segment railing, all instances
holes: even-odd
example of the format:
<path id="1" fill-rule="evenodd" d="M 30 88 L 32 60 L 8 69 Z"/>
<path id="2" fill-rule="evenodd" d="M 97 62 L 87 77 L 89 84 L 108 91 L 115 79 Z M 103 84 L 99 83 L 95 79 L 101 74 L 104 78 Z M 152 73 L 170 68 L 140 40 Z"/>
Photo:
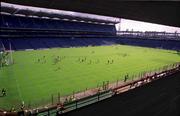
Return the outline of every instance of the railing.
<path id="1" fill-rule="evenodd" d="M 32 115 L 42 116 L 54 114 L 58 113 L 59 114 L 63 114 L 67 112 L 69 112 L 82 107 L 98 102 L 113 96 L 114 94 L 115 93 L 111 90 L 107 90 L 105 91 L 101 91 L 93 95 L 77 100 L 67 103 L 64 103 L 62 108 L 62 104 L 61 106 L 60 103 L 57 103 L 57 105 L 54 105 L 54 106 L 42 109 L 39 109 L 33 110 L 29 112 L 26 113 L 31 116 Z"/>
<path id="2" fill-rule="evenodd" d="M 152 73 L 148 73 L 148 72 L 143 74 L 142 77 L 139 78 L 135 80 L 124 83 L 119 86 L 117 86 L 109 87 L 109 89 L 101 91 L 99 91 L 95 94 L 84 98 L 67 103 L 66 102 L 63 106 L 58 104 L 48 109 L 42 110 L 41 111 L 39 110 L 32 111 L 29 115 L 44 115 L 59 114 L 63 114 L 67 112 L 73 111 L 74 110 L 91 104 L 96 103 L 102 100 L 107 99 L 113 96 L 114 95 L 121 93 L 130 89 L 134 89 L 135 88 L 146 84 L 158 79 L 169 76 L 180 71 L 180 63 L 176 63 L 171 65 L 170 65 L 162 67 L 162 68 Z"/>

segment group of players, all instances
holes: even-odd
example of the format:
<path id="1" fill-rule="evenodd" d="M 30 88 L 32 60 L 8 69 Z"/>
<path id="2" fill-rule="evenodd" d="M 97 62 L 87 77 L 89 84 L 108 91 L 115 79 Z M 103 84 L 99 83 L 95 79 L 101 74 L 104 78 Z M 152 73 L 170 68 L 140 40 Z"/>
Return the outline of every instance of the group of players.
<path id="1" fill-rule="evenodd" d="M 43 58 L 38 58 L 37 61 L 37 63 L 40 63 L 45 64 L 46 62 L 46 58 L 45 60 L 46 56 L 41 57 Z"/>
<path id="2" fill-rule="evenodd" d="M 93 63 L 93 60 L 87 60 L 87 57 L 82 57 L 84 58 L 79 57 L 77 61 L 78 63 L 82 63 L 87 62 L 87 64 L 92 64 Z M 107 64 L 113 64 L 114 62 L 114 60 L 112 59 L 108 59 L 106 63 Z M 98 59 L 95 61 L 94 62 L 96 64 L 97 64 L 101 61 Z"/>
<path id="3" fill-rule="evenodd" d="M 54 65 L 62 61 L 65 57 L 66 56 L 53 56 L 53 65 Z M 46 63 L 46 56 L 44 56 L 43 57 L 36 59 L 38 60 L 34 62 L 36 63 L 40 63 L 42 64 Z"/>
<path id="4" fill-rule="evenodd" d="M 98 59 L 94 60 L 94 61 L 90 59 L 89 61 L 86 56 L 82 57 L 79 57 L 76 61 L 76 62 L 81 63 L 87 63 L 89 65 L 95 63 L 96 64 L 100 63 L 100 60 Z M 53 58 L 52 63 L 53 61 L 52 65 L 55 65 L 61 62 L 63 62 L 61 61 L 67 57 L 65 56 L 53 56 Z M 35 59 L 35 63 L 45 64 L 46 62 L 46 56 L 42 56 L 44 57 L 38 58 L 36 61 Z M 112 59 L 107 59 L 106 64 L 113 64 L 114 62 L 114 60 Z M 62 70 L 61 69 L 60 65 L 59 67 L 57 67 L 54 71 Z"/>

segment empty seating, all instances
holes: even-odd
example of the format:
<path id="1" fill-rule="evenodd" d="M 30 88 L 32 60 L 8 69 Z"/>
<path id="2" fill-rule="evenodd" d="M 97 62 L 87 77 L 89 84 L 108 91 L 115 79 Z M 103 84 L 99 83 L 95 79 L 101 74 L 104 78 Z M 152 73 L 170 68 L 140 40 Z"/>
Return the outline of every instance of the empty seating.
<path id="1" fill-rule="evenodd" d="M 178 40 L 161 40 L 153 39 L 149 39 L 143 38 L 145 39 L 135 38 L 119 38 L 121 39 L 117 39 L 117 43 L 121 44 L 132 45 L 137 46 L 150 47 L 154 48 L 169 49 L 176 50 L 180 50 L 180 41 Z"/>
<path id="2" fill-rule="evenodd" d="M 2 43 L 6 49 L 7 49 L 11 48 L 9 46 L 10 42 L 12 46 L 12 49 L 16 50 L 31 49 L 51 48 L 62 47 L 69 47 L 88 46 L 97 46 L 104 45 L 121 44 L 137 46 L 150 47 L 154 48 L 171 49 L 176 50 L 180 50 L 180 41 L 176 40 L 162 40 L 148 39 L 122 38 L 113 37 L 95 38 L 74 38 L 70 37 L 62 38 L 57 37 L 59 38 L 3 38 L 0 40 L 0 44 Z M 1 46 L 2 48 L 2 45 Z"/>
<path id="3" fill-rule="evenodd" d="M 18 28 L 28 28 L 43 29 L 47 29 L 45 30 L 52 29 L 57 29 L 75 31 L 82 31 L 99 32 L 110 32 L 115 34 L 115 25 L 111 25 L 93 24 L 83 22 L 79 22 L 65 21 L 59 20 L 45 19 L 39 18 L 25 17 L 19 16 L 5 15 L 1 15 L 1 27 Z"/>
<path id="4" fill-rule="evenodd" d="M 6 15 L 8 16 L 1 16 L 4 18 L 2 18 L 4 22 L 2 23 L 4 23 L 3 26 L 15 28 L 22 28 L 22 26 L 20 22 L 18 17 L 10 15 Z"/>

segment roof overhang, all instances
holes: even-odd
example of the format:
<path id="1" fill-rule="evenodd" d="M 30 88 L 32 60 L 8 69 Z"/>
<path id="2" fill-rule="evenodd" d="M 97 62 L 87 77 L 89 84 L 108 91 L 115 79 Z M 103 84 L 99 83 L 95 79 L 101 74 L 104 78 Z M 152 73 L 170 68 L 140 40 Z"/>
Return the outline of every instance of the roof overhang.
<path id="1" fill-rule="evenodd" d="M 94 23 L 107 24 L 115 24 L 120 22 L 120 20 L 119 18 L 104 16 L 97 15 L 84 13 L 68 11 L 60 10 L 51 9 L 47 8 L 43 8 L 28 6 L 19 5 L 7 3 L 2 2 L 1 5 L 1 13 L 7 14 L 18 15 L 31 16 L 42 17 L 53 18 L 57 18 L 61 20 L 66 19 L 74 21 L 78 21 L 80 22 L 82 21 Z"/>

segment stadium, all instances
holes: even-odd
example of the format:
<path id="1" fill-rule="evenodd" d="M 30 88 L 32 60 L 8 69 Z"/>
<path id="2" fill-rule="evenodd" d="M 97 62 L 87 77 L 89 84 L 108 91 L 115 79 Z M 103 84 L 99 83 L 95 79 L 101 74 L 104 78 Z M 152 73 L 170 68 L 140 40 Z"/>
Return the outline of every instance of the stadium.
<path id="1" fill-rule="evenodd" d="M 157 100 L 163 99 L 167 92 L 171 91 L 178 99 L 180 87 L 179 79 L 180 65 L 180 32 L 132 31 L 125 31 L 117 30 L 116 24 L 121 24 L 121 19 L 116 17 L 62 10 L 51 7 L 46 8 L 42 6 L 37 7 L 29 2 L 13 2 L 9 0 L 10 3 L 6 2 L 1 2 L 1 17 L 0 54 L 0 116 L 13 115 L 38 116 L 61 115 L 78 115 L 90 115 L 106 116 L 97 112 L 104 112 L 100 110 L 95 113 L 91 112 L 94 107 L 108 106 L 107 101 L 113 101 L 108 104 L 121 100 L 125 101 L 129 98 L 124 96 L 138 95 L 141 96 L 142 94 L 137 92 L 145 88 L 152 92 L 152 94 L 145 93 L 155 99 L 151 103 Z M 158 97 L 153 94 L 156 89 Z M 178 106 L 176 100 L 175 105 L 177 109 Z M 128 114 L 124 116 L 132 116 L 132 114 Z M 141 97 L 139 102 L 144 101 Z M 128 102 L 123 106 L 128 106 Z M 134 100 L 132 103 L 137 104 Z M 180 114 L 176 111 L 176 115 Z M 174 86 L 169 88 L 169 85 Z M 165 93 L 158 95 L 161 92 Z M 125 114 L 129 112 L 126 110 Z M 160 106 L 164 107 L 165 105 Z"/>

